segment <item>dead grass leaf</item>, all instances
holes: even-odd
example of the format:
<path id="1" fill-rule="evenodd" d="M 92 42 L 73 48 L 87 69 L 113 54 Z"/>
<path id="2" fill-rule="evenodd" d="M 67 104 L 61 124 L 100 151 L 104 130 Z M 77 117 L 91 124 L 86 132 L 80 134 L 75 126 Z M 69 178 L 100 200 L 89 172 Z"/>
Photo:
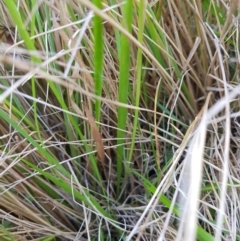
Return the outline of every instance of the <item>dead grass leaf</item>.
<path id="1" fill-rule="evenodd" d="M 105 160 L 104 147 L 102 140 L 102 137 L 99 131 L 94 118 L 91 113 L 86 104 L 84 102 L 84 110 L 85 110 L 88 121 L 91 128 L 93 138 L 96 143 L 97 151 L 99 157 L 102 164 L 104 164 Z"/>

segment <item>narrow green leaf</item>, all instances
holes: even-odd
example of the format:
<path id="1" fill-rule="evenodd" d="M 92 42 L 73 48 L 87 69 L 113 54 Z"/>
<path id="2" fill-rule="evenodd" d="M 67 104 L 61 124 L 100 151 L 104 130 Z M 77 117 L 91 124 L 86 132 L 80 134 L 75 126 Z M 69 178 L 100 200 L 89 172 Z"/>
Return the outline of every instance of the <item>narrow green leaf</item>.
<path id="1" fill-rule="evenodd" d="M 129 89 L 129 73 L 131 56 L 130 55 L 130 42 L 126 36 L 122 34 L 121 36 L 120 53 L 120 64 L 119 83 L 118 96 L 119 102 L 126 104 L 128 99 Z M 117 128 L 118 126 L 117 135 L 117 173 L 117 195 L 120 191 L 120 184 L 122 172 L 123 159 L 124 151 L 124 139 L 125 135 L 126 125 L 128 110 L 124 107 L 118 107 L 118 123 Z M 130 33 L 132 28 L 132 16 L 133 0 L 128 0 L 124 6 L 123 11 L 123 17 L 122 24 Z"/>

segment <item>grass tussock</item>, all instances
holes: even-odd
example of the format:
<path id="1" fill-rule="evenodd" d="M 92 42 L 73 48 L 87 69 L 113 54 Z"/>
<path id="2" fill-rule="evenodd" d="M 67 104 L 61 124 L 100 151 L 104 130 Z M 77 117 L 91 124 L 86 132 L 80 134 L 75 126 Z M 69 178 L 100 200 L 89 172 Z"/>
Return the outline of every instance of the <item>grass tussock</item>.
<path id="1" fill-rule="evenodd" d="M 73 0 L 53 1 L 1 0 L 0 5 L 0 63 L 0 154 L 0 240 L 37 240 L 41 241 L 82 240 L 184 240 L 188 241 L 231 240 L 240 240 L 239 185 L 239 148 L 240 144 L 239 103 L 239 42 L 239 18 L 240 6 L 238 1 L 215 1 L 211 0 L 197 1 L 101 1 Z"/>

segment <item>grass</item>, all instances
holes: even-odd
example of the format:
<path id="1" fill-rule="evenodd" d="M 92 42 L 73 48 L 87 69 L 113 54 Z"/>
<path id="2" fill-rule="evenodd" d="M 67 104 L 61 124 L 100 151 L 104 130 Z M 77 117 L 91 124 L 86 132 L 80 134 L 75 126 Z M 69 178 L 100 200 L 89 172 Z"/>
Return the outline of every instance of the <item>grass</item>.
<path id="1" fill-rule="evenodd" d="M 239 9 L 237 1 L 147 1 L 142 0 L 121 2 L 112 0 L 106 1 L 67 0 L 63 1 L 12 1 L 1 1 L 0 24 L 1 33 L 0 56 L 0 143 L 1 147 L 0 170 L 0 240 L 37 240 L 41 241 L 82 240 L 184 240 L 189 241 L 240 240 L 239 211 L 239 99 L 239 40 L 238 27 Z"/>

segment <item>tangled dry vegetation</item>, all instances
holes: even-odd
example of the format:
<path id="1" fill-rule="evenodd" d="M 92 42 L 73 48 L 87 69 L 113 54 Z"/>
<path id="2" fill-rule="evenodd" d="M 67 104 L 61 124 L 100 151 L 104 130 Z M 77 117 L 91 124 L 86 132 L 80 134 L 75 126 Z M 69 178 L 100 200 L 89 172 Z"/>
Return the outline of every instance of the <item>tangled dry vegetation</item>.
<path id="1" fill-rule="evenodd" d="M 46 241 L 79 240 L 187 240 L 240 240 L 240 204 L 239 187 L 240 149 L 239 98 L 240 88 L 239 21 L 240 5 L 238 0 L 168 1 L 97 1 L 79 0 L 5 1 L 1 0 L 0 87 L 0 138 L 1 148 L 0 171 L 0 240 L 42 240 Z"/>

